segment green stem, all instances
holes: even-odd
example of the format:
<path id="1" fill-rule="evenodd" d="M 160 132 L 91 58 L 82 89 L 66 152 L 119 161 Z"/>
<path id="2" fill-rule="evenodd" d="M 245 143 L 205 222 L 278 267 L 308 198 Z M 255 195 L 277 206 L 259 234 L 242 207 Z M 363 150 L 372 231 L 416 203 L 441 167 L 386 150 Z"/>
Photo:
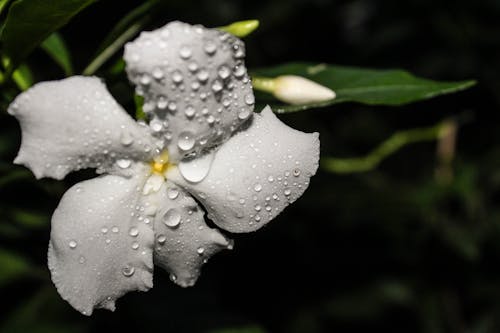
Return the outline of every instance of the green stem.
<path id="1" fill-rule="evenodd" d="M 7 6 L 11 0 L 0 0 L 0 15 L 2 15 L 3 11 L 9 6 Z"/>
<path id="2" fill-rule="evenodd" d="M 83 75 L 92 75 L 128 41 L 142 29 L 143 21 L 135 23 L 126 30 L 112 43 L 101 52 L 83 71 Z"/>
<path id="3" fill-rule="evenodd" d="M 273 94 L 276 89 L 276 79 L 272 78 L 260 77 L 253 77 L 252 80 L 252 85 L 254 89 Z"/>
<path id="4" fill-rule="evenodd" d="M 432 141 L 440 138 L 448 133 L 449 127 L 447 122 L 442 122 L 432 127 L 426 128 L 420 128 L 397 132 L 367 155 L 363 157 L 355 158 L 340 158 L 326 157 L 321 160 L 321 165 L 324 170 L 336 173 L 347 173 L 364 172 L 372 170 L 378 166 L 383 160 L 403 147 L 410 144 L 419 142 Z"/>

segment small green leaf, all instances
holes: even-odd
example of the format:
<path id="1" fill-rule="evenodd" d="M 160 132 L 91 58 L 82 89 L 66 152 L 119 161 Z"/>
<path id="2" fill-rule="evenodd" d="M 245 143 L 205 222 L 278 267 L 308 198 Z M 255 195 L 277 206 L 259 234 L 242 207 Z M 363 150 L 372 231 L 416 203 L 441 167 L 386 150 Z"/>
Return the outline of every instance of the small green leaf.
<path id="1" fill-rule="evenodd" d="M 54 31 L 48 38 L 44 40 L 41 46 L 44 51 L 63 69 L 67 77 L 73 74 L 73 69 L 71 61 L 70 53 L 67 47 L 65 42 L 60 34 Z"/>
<path id="2" fill-rule="evenodd" d="M 136 108 L 136 119 L 138 120 L 142 120 L 146 119 L 146 115 L 143 110 L 144 99 L 143 97 L 136 94 L 134 96 L 134 100 Z"/>
<path id="3" fill-rule="evenodd" d="M 10 7 L 0 39 L 2 43 L 5 54 L 10 60 L 9 67 L 13 69 L 32 51 L 53 32 L 66 24 L 75 15 L 96 0 L 16 0 Z"/>
<path id="4" fill-rule="evenodd" d="M 452 93 L 466 89 L 474 85 L 475 81 L 442 82 L 419 78 L 403 70 L 379 70 L 323 64 L 299 63 L 290 63 L 273 67 L 261 69 L 252 72 L 253 76 L 274 77 L 282 75 L 295 75 L 307 78 L 335 91 L 337 97 L 329 101 L 318 103 L 298 105 L 284 105 L 268 94 L 260 94 L 261 102 L 270 104 L 274 111 L 278 113 L 294 112 L 346 102 L 355 102 L 370 105 L 380 105 L 397 106 L 431 98 L 440 95 Z"/>

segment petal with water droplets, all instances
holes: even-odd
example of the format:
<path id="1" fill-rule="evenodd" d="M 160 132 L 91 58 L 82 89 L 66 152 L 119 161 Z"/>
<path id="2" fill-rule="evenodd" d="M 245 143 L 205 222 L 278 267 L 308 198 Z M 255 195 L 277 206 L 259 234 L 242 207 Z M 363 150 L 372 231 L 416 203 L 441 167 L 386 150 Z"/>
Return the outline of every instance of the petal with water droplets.
<path id="1" fill-rule="evenodd" d="M 167 270 L 170 274 L 171 280 L 183 287 L 192 286 L 196 281 L 200 273 L 201 267 L 211 256 L 223 249 L 232 247 L 232 242 L 222 235 L 218 230 L 208 227 L 204 221 L 204 213 L 189 194 L 170 182 L 166 182 L 162 188 L 153 196 L 148 199 L 154 201 L 151 205 L 158 205 L 159 209 L 154 220 L 155 238 L 154 260 L 156 264 Z"/>
<path id="2" fill-rule="evenodd" d="M 15 163 L 25 165 L 31 169 L 37 178 L 46 177 L 61 179 L 69 172 L 84 168 L 97 168 L 104 171 L 118 161 L 120 169 L 127 169 L 132 160 L 143 160 L 150 157 L 155 147 L 148 130 L 135 122 L 116 102 L 99 79 L 94 77 L 75 76 L 63 80 L 39 83 L 17 97 L 9 107 L 8 112 L 19 120 L 22 131 L 22 144 Z"/>
<path id="3" fill-rule="evenodd" d="M 317 133 L 308 134 L 292 129 L 281 122 L 273 113 L 267 106 L 260 115 L 256 113 L 248 128 L 242 130 L 222 145 L 216 153 L 208 175 L 199 183 L 187 182 L 176 168 L 169 171 L 168 178 L 186 189 L 202 203 L 216 225 L 231 232 L 249 232 L 259 229 L 277 215 L 288 205 L 300 197 L 308 186 L 310 177 L 317 171 L 319 156 L 319 138 Z"/>
<path id="4" fill-rule="evenodd" d="M 95 308 L 115 309 L 115 300 L 130 291 L 138 290 L 145 291 L 152 287 L 152 275 L 153 267 L 152 252 L 154 237 L 151 224 L 146 223 L 142 215 L 141 203 L 142 189 L 146 176 L 129 178 L 113 175 L 107 175 L 76 184 L 65 193 L 52 218 L 51 240 L 49 246 L 48 261 L 53 281 L 62 297 L 83 314 L 90 315 Z"/>
<path id="5" fill-rule="evenodd" d="M 151 119 L 150 124 L 168 123 L 168 126 L 158 127 L 157 135 L 168 141 L 168 148 L 174 161 L 180 160 L 183 156 L 200 152 L 227 140 L 240 125 L 253 116 L 254 98 L 251 84 L 244 62 L 245 51 L 243 42 L 234 36 L 215 29 L 208 29 L 179 22 L 172 22 L 161 28 L 151 32 L 144 32 L 135 40 L 126 45 L 124 57 L 129 78 L 136 86 L 137 93 L 144 96 L 145 102 L 144 107 Z"/>

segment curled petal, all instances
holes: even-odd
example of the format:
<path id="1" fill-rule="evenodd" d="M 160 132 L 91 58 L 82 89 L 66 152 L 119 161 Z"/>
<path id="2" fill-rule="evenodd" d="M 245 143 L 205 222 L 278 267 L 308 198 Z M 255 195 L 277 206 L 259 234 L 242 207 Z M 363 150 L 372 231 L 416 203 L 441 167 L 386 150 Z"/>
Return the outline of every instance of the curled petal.
<path id="1" fill-rule="evenodd" d="M 152 273 L 153 269 L 152 250 L 154 242 L 154 234 L 151 226 L 138 219 L 142 186 L 145 177 L 126 178 L 114 175 L 108 175 L 76 184 L 66 192 L 52 218 L 51 240 L 49 245 L 48 262 L 53 281 L 62 297 L 83 314 L 90 315 L 94 308 L 105 308 L 113 311 L 115 307 L 115 300 L 130 291 L 136 290 L 145 291 L 152 287 Z"/>
<path id="2" fill-rule="evenodd" d="M 211 256 L 223 249 L 232 247 L 233 243 L 222 235 L 218 230 L 208 227 L 204 220 L 204 213 L 190 195 L 170 182 L 166 182 L 154 198 L 149 199 L 154 201 L 153 205 L 158 205 L 158 211 L 154 220 L 155 238 L 154 260 L 156 264 L 162 267 L 170 273 L 171 280 L 181 286 L 186 287 L 194 285 L 200 273 L 201 267 Z"/>
<path id="3" fill-rule="evenodd" d="M 118 161 L 118 169 L 128 168 L 133 160 L 143 160 L 150 157 L 154 152 L 155 148 L 152 137 L 148 134 L 148 130 L 135 122 L 116 102 L 99 79 L 94 77 L 75 76 L 63 80 L 40 83 L 18 96 L 9 107 L 8 112 L 19 120 L 22 131 L 22 144 L 15 163 L 25 165 L 31 169 L 37 178 L 46 177 L 62 179 L 67 173 L 84 168 L 98 168 L 98 171 L 104 171 Z"/>
<path id="4" fill-rule="evenodd" d="M 259 229 L 277 215 L 289 204 L 301 196 L 309 184 L 309 178 L 317 171 L 319 155 L 319 133 L 308 134 L 292 129 L 281 122 L 273 113 L 268 106 L 259 114 L 255 114 L 249 127 L 236 134 L 217 150 L 208 175 L 198 183 L 187 181 L 177 169 L 169 170 L 168 178 L 182 186 L 201 201 L 216 225 L 231 232 L 249 232 Z"/>
<path id="5" fill-rule="evenodd" d="M 215 29 L 207 29 L 201 26 L 193 26 L 179 22 L 173 22 L 157 30 L 143 33 L 134 41 L 126 45 L 125 52 L 126 67 L 129 78 L 136 86 L 136 91 L 145 98 L 144 110 L 150 115 L 150 128 L 166 141 L 172 158 L 177 161 L 186 155 L 200 152 L 225 141 L 240 125 L 253 115 L 254 99 L 251 83 L 244 64 L 245 51 L 243 42 L 234 36 Z"/>

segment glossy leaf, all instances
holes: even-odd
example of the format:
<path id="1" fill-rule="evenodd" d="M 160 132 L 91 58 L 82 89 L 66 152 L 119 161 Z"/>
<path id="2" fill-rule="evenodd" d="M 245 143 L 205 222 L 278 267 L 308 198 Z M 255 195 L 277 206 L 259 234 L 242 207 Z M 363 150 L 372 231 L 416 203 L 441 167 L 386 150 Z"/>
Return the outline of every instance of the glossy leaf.
<path id="1" fill-rule="evenodd" d="M 63 26 L 76 14 L 95 1 L 95 0 L 17 0 L 10 7 L 0 39 L 2 43 L 5 54 L 10 60 L 12 68 L 19 64 L 34 49 L 53 32 Z"/>
<path id="2" fill-rule="evenodd" d="M 453 82 L 446 82 L 434 81 L 417 77 L 404 70 L 378 70 L 353 67 L 322 64 L 316 65 L 309 63 L 290 63 L 254 71 L 252 76 L 275 77 L 282 75 L 296 75 L 308 78 L 335 91 L 337 98 L 325 102 L 299 105 L 284 105 L 269 94 L 260 94 L 261 102 L 270 104 L 275 112 L 282 113 L 300 111 L 345 102 L 356 102 L 369 105 L 381 105 L 396 106 L 427 99 L 440 95 L 452 93 L 469 88 L 475 84 L 474 80 Z"/>
<path id="3" fill-rule="evenodd" d="M 70 54 L 65 42 L 62 37 L 59 33 L 55 32 L 45 39 L 41 45 L 42 49 L 63 69 L 67 77 L 73 74 L 73 69 Z"/>

